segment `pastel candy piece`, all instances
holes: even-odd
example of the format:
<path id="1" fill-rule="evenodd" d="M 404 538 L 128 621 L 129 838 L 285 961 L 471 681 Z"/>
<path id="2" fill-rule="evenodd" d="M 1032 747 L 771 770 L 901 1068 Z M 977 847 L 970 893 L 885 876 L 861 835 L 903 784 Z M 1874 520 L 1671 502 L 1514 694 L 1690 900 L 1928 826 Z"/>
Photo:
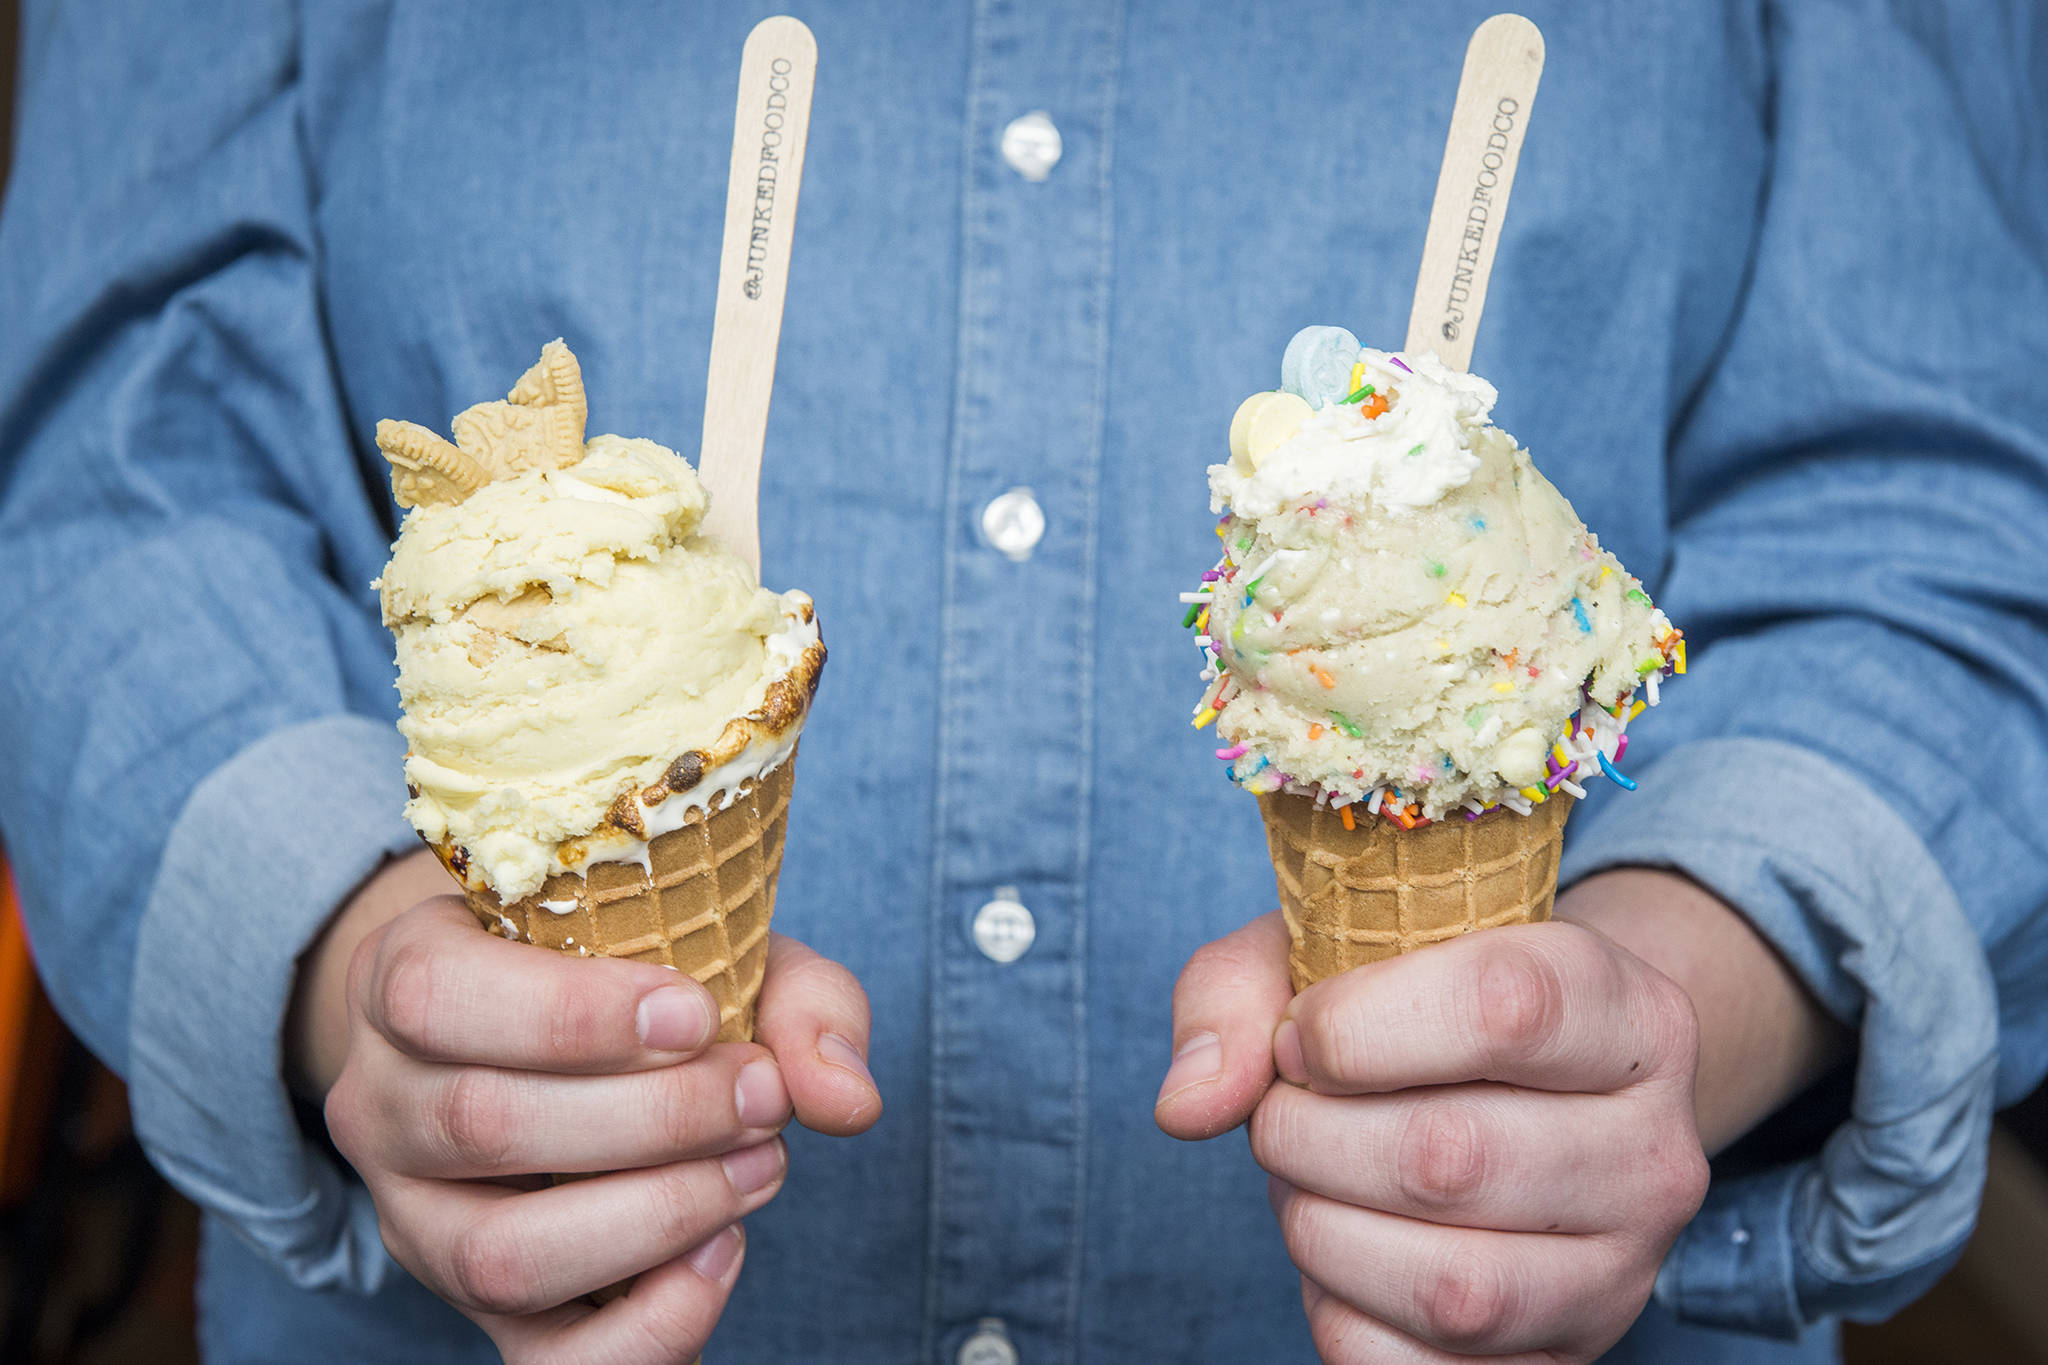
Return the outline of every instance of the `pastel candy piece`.
<path id="1" fill-rule="evenodd" d="M 1230 426 L 1228 442 L 1232 464 L 1248 472 L 1249 468 L 1248 439 L 1251 419 L 1265 400 L 1271 396 L 1267 391 L 1252 395 L 1243 401 L 1233 416 Z"/>
<path id="2" fill-rule="evenodd" d="M 1333 326 L 1310 326 L 1296 333 L 1287 346 L 1283 356 L 1281 389 L 1304 398 L 1314 410 L 1339 401 L 1351 392 L 1349 381 L 1362 349 L 1357 338 L 1345 328 Z"/>
<path id="3" fill-rule="evenodd" d="M 1535 728 L 1523 727 L 1501 741 L 1495 752 L 1495 766 L 1504 780 L 1517 787 L 1533 784 L 1545 775 L 1544 759 L 1549 747 L 1543 737 Z"/>
<path id="4" fill-rule="evenodd" d="M 1308 403 L 1298 395 L 1283 391 L 1268 391 L 1253 395 L 1244 401 L 1233 418 L 1230 439 L 1233 465 L 1245 472 L 1255 472 L 1266 456 L 1292 438 L 1314 412 Z"/>

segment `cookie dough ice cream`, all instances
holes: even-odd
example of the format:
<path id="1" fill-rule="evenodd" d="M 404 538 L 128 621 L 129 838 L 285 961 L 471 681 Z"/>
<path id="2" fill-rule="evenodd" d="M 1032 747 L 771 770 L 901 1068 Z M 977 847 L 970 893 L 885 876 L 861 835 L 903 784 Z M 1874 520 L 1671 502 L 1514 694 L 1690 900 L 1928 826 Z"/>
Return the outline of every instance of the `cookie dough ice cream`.
<path id="1" fill-rule="evenodd" d="M 651 441 L 602 434 L 584 443 L 581 380 L 569 351 L 557 341 L 507 402 L 483 405 L 455 420 L 456 445 L 409 423 L 381 423 L 378 442 L 392 455 L 401 502 L 413 503 L 379 586 L 385 622 L 396 635 L 411 822 L 474 890 L 486 887 L 506 904 L 534 893 L 550 875 L 584 873 L 594 862 L 645 862 L 650 841 L 789 759 L 823 655 L 809 597 L 763 590 L 746 562 L 700 532 L 708 498 L 693 469 L 675 453 Z"/>

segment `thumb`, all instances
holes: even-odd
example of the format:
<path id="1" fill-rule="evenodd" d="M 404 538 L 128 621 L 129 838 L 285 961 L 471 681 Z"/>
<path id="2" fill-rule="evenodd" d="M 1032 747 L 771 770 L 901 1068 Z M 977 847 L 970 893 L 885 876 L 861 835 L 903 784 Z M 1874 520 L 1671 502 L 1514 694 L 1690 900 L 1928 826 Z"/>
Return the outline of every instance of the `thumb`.
<path id="1" fill-rule="evenodd" d="M 1174 991 L 1174 1057 L 1155 1104 L 1155 1120 L 1167 1134 L 1187 1140 L 1211 1138 L 1244 1122 L 1274 1080 L 1272 1036 L 1293 997 L 1288 966 L 1289 934 L 1277 910 L 1198 950 L 1181 974 Z"/>
<path id="2" fill-rule="evenodd" d="M 882 1114 L 882 1099 L 866 1064 L 870 1032 L 870 1006 L 865 992 L 851 972 L 801 943 L 780 934 L 772 934 L 756 1024 L 756 1039 L 776 1056 L 798 1120 L 811 1129 L 834 1136 L 850 1136 L 870 1128 Z"/>

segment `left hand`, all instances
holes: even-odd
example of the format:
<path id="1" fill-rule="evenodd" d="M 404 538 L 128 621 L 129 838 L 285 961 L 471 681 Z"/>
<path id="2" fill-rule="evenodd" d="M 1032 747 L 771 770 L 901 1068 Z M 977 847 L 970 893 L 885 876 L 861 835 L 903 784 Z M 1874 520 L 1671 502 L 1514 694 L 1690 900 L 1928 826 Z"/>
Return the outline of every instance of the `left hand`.
<path id="1" fill-rule="evenodd" d="M 1176 1059 L 1156 1110 L 1162 1127 L 1179 1137 L 1210 1137 L 1250 1114 L 1252 1152 L 1271 1177 L 1271 1197 L 1302 1284 L 1313 1336 L 1325 1362 L 1448 1361 L 1475 1354 L 1550 1363 L 1589 1361 L 1616 1341 L 1640 1313 L 1665 1252 L 1703 1199 L 1708 1171 L 1693 1113 L 1698 1021 L 1681 986 L 1601 933 L 1565 922 L 1490 930 L 1341 975 L 1289 999 L 1286 929 L 1275 913 L 1200 951 L 1185 970 L 1175 995 Z M 1274 1064 L 1291 1085 L 1268 1086 Z"/>

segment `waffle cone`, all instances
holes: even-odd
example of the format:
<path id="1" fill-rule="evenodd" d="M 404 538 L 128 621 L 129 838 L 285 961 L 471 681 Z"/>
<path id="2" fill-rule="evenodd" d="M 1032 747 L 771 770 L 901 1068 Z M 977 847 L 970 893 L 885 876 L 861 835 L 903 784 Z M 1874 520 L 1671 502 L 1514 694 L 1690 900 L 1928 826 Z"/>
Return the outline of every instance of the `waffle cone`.
<path id="1" fill-rule="evenodd" d="M 765 973 L 769 928 L 784 847 L 794 755 L 775 769 L 742 788 L 727 809 L 693 813 L 689 822 L 650 841 L 647 866 L 634 862 L 594 862 L 585 875 L 550 876 L 539 891 L 507 906 L 488 890 L 467 890 L 469 905 L 486 928 L 541 946 L 574 954 L 624 958 L 672 966 L 707 986 L 717 1000 L 721 1016 L 720 1041 L 752 1041 L 757 1000 Z M 547 908 L 543 902 L 574 907 L 561 914 Z"/>
<path id="2" fill-rule="evenodd" d="M 486 929 L 544 947 L 581 956 L 604 956 L 667 965 L 693 977 L 713 993 L 720 1011 L 719 1042 L 751 1042 L 766 965 L 769 931 L 784 848 L 794 765 L 794 753 L 775 769 L 743 787 L 724 810 L 694 811 L 687 824 L 650 840 L 647 862 L 594 862 L 585 875 L 560 874 L 547 878 L 540 890 L 507 906 L 490 890 L 465 889 L 471 909 Z M 587 1297 L 601 1306 L 629 1291 L 630 1279 L 595 1291 Z M 556 1184 L 588 1177 L 588 1172 L 555 1174 Z M 574 907 L 560 914 L 546 906 L 572 902 Z"/>
<path id="3" fill-rule="evenodd" d="M 1296 991 L 1344 971 L 1482 928 L 1548 920 L 1554 901 L 1562 833 L 1573 800 L 1557 792 L 1526 817 L 1501 809 L 1473 821 L 1455 817 L 1406 831 L 1379 817 L 1356 819 L 1354 829 L 1345 828 L 1340 813 L 1299 795 L 1267 794 L 1259 797 L 1284 918 L 1291 935 L 1290 967 Z"/>

